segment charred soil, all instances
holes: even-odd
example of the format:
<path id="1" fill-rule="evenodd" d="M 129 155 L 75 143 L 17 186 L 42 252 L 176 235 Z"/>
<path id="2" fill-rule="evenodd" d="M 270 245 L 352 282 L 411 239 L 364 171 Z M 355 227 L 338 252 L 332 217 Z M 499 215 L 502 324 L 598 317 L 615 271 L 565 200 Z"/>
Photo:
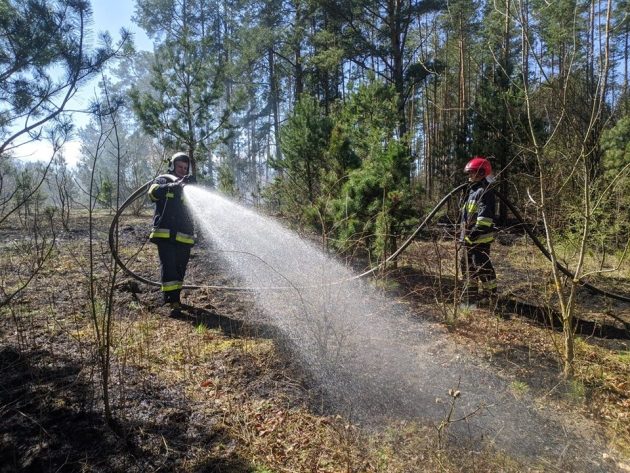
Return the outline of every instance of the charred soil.
<path id="1" fill-rule="evenodd" d="M 276 472 L 561 471 L 557 464 L 543 461 L 533 466 L 490 448 L 474 452 L 438 436 L 439 419 L 431 426 L 408 421 L 385 422 L 379 429 L 361 427 L 336 414 L 273 328 L 260 324 L 254 297 L 248 292 L 207 288 L 184 292 L 185 308 L 182 317 L 170 318 L 161 303 L 160 289 L 140 283 L 120 272 L 114 282 L 111 318 L 106 317 L 112 265 L 106 240 L 111 214 L 97 214 L 91 253 L 87 215 L 76 214 L 70 224 L 73 231 L 59 234 L 52 254 L 25 289 L 0 310 L 0 472 L 100 471 L 105 472 Z M 630 353 L 627 339 L 605 335 L 602 327 L 621 327 L 605 315 L 611 311 L 630 322 L 630 307 L 584 294 L 580 300 L 580 316 L 594 325 L 577 337 L 576 378 L 569 383 L 561 380 L 560 337 L 548 316 L 554 305 L 544 264 L 511 257 L 524 247 L 497 245 L 498 268 L 503 297 L 497 310 L 460 306 L 453 298 L 456 281 L 449 270 L 435 270 L 453 255 L 429 242 L 413 244 L 399 268 L 389 271 L 379 282 L 384 291 L 401 300 L 418 317 L 443 328 L 446 335 L 475 356 L 483 358 L 512 383 L 515 397 L 526 391 L 567 415 L 591 419 L 611 447 L 601 458 L 603 471 L 630 471 Z M 119 252 L 136 272 L 156 281 L 159 268 L 155 248 L 145 240 L 149 216 L 126 217 L 120 229 Z M 39 257 L 35 243 L 21 237 L 18 225 L 0 230 L 3 257 L 0 266 L 5 293 L 27 280 L 32 263 Z M 206 241 L 193 253 L 187 281 L 212 286 L 240 286 Z M 629 280 L 603 281 L 628 294 Z M 109 343 L 110 371 L 103 371 L 104 339 Z"/>

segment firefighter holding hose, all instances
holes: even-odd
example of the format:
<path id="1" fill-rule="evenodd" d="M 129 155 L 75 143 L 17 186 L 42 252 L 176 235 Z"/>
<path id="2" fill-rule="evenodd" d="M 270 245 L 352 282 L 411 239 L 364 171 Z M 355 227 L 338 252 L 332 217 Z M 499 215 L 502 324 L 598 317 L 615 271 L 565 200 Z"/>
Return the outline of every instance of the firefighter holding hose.
<path id="1" fill-rule="evenodd" d="M 148 196 L 155 205 L 155 210 L 152 229 L 149 237 L 150 241 L 157 245 L 161 269 L 161 288 L 164 304 L 168 304 L 170 309 L 170 316 L 181 316 L 181 305 L 180 296 L 192 246 L 195 244 L 193 220 L 184 200 L 183 191 L 184 185 L 196 182 L 192 172 L 192 160 L 186 152 L 177 152 L 169 159 L 168 173 L 156 177 L 148 190 Z"/>
<path id="2" fill-rule="evenodd" d="M 495 194 L 491 185 L 494 181 L 491 164 L 484 156 L 475 156 L 466 165 L 464 170 L 468 177 L 469 184 L 467 197 L 462 210 L 460 240 L 463 244 L 464 251 L 461 262 L 463 274 L 467 281 L 465 296 L 469 301 L 476 301 L 494 308 L 497 301 L 497 286 L 495 269 L 490 258 L 490 250 L 495 234 Z"/>

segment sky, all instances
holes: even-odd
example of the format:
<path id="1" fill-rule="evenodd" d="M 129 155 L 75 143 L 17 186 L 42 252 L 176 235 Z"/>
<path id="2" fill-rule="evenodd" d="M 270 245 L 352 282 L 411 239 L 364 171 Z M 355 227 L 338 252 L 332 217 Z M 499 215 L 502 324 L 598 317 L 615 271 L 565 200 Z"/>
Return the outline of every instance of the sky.
<path id="1" fill-rule="evenodd" d="M 133 33 L 134 43 L 137 50 L 152 50 L 152 43 L 143 30 L 132 22 L 135 6 L 135 0 L 91 0 L 93 12 L 93 19 L 92 28 L 94 33 L 105 31 L 109 31 L 114 41 L 120 38 L 119 30 L 123 27 Z M 52 153 L 52 148 L 49 144 L 42 142 L 26 144 L 15 149 L 16 158 L 26 161 L 48 161 Z M 83 109 L 94 95 L 96 88 L 96 80 L 82 86 L 67 108 L 68 109 Z M 76 139 L 68 142 L 64 145 L 63 152 L 69 164 L 73 166 L 77 163 L 80 151 L 80 142 Z M 74 115 L 75 128 L 79 128 L 87 122 L 87 115 L 78 113 Z M 94 34 L 93 37 L 95 41 L 98 35 Z"/>
<path id="2" fill-rule="evenodd" d="M 131 17 L 133 16 L 136 2 L 132 0 L 92 0 L 94 27 L 95 31 L 102 31 L 106 30 L 110 32 L 114 38 L 118 36 L 119 28 L 124 27 L 134 33 L 134 41 L 138 50 L 152 50 L 152 45 L 151 41 L 146 35 L 143 30 L 132 22 Z"/>

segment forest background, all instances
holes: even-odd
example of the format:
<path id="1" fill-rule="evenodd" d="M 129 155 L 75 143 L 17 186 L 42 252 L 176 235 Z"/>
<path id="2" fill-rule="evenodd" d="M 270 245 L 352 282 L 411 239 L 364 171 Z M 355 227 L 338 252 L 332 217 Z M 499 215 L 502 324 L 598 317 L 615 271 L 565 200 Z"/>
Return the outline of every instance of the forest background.
<path id="1" fill-rule="evenodd" d="M 0 306 L 11 304 L 44 265 L 56 226 L 68 230 L 73 209 L 116 208 L 137 188 L 164 170 L 169 154 L 182 148 L 194 155 L 199 182 L 263 209 L 304 231 L 317 232 L 326 249 L 364 255 L 374 264 L 386 259 L 441 196 L 463 181 L 462 167 L 470 157 L 481 153 L 491 159 L 500 191 L 523 210 L 543 238 L 552 258 L 551 269 L 565 328 L 565 375 L 572 376 L 574 294 L 583 277 L 622 271 L 627 260 L 630 229 L 630 101 L 629 88 L 630 20 L 627 0 L 556 1 L 522 0 L 472 1 L 286 1 L 136 0 L 134 20 L 153 41 L 154 52 L 134 52 L 131 35 L 123 30 L 118 39 L 102 33 L 95 48 L 88 46 L 92 31 L 90 3 L 84 0 L 28 1 L 1 0 L 0 13 L 0 224 L 18 219 L 30 249 L 12 274 L 3 274 Z M 98 77 L 100 94 L 88 106 L 89 123 L 77 129 L 69 101 L 86 81 Z M 49 141 L 53 151 L 44 162 L 25 163 L 13 158 L 24 141 Z M 75 135 L 82 141 L 79 163 L 70 167 L 60 148 Z M 565 279 L 554 263 L 561 259 L 576 276 Z M 509 224 L 509 209 L 501 205 L 499 224 Z"/>
<path id="2" fill-rule="evenodd" d="M 90 0 L 0 0 L 0 322 L 2 375 L 0 456 L 7 465 L 38 471 L 37 460 L 55 472 L 69 460 L 89 463 L 89 455 L 75 457 L 92 437 L 93 418 L 86 432 L 77 427 L 94 410 L 120 438 L 134 439 L 156 465 L 180 462 L 199 472 L 189 454 L 206 462 L 210 441 L 194 429 L 208 426 L 220 459 L 237 452 L 251 463 L 275 465 L 275 471 L 333 471 L 343 463 L 349 471 L 408 471 L 420 464 L 415 446 L 398 470 L 383 460 L 382 442 L 367 456 L 365 444 L 346 421 L 320 421 L 309 409 L 296 414 L 291 403 L 270 404 L 298 387 L 264 340 L 222 338 L 201 323 L 188 331 L 176 320 L 156 317 L 158 294 L 122 279 L 104 237 L 113 215 L 134 192 L 164 170 L 171 153 L 184 149 L 194 156 L 198 182 L 278 219 L 356 266 L 377 266 L 393 254 L 443 196 L 466 180 L 462 167 L 474 155 L 488 156 L 497 178 L 496 188 L 520 210 L 532 232 L 542 241 L 551 261 L 536 260 L 522 227 L 502 202 L 498 208 L 500 240 L 494 254 L 511 255 L 499 274 L 503 292 L 521 283 L 529 302 L 541 303 L 544 315 L 560 314 L 561 335 L 521 323 L 459 312 L 457 263 L 454 224 L 459 210 L 456 197 L 437 216 L 430 231 L 423 233 L 399 266 L 418 264 L 437 281 L 418 314 L 439 313 L 448 336 L 482 340 L 484 354 L 493 350 L 508 368 L 541 373 L 542 399 L 575 393 L 606 428 L 609 443 L 627 454 L 630 449 L 627 341 L 576 337 L 576 313 L 591 308 L 627 335 L 630 227 L 630 8 L 627 0 L 234 0 L 136 0 L 133 20 L 153 42 L 153 51 L 135 51 L 130 32 L 95 34 Z M 133 222 L 116 232 L 116 248 L 138 262 L 151 250 L 144 246 L 151 212 L 147 201 L 137 200 L 125 216 Z M 451 421 L 447 417 L 430 432 L 439 439 L 430 448 L 434 471 L 479 471 L 524 471 L 516 467 L 485 468 L 477 451 L 446 469 L 443 436 Z M 200 291 L 189 297 L 210 320 L 240 310 L 244 304 Z M 262 419 L 261 406 L 269 406 L 273 429 L 292 417 L 291 450 L 309 452 L 308 458 L 278 450 Z M 94 434 L 94 465 L 111 452 L 122 452 L 118 471 L 126 471 L 128 443 L 105 443 Z M 228 401 L 197 424 L 187 396 L 203 388 L 198 402 Z M 330 451 L 336 452 L 329 470 L 314 468 L 325 449 L 311 439 L 330 429 Z M 585 294 L 583 280 L 621 295 L 621 302 Z M 28 143 L 48 144 L 34 162 L 18 159 Z M 75 97 L 95 82 L 98 90 L 87 106 L 77 111 Z M 541 380 L 532 375 L 511 384 L 517 398 Z M 78 139 L 81 153 L 71 162 L 63 144 Z M 275 391 L 260 382 L 261 400 L 247 383 L 266 376 Z M 156 371 L 170 387 L 158 396 Z M 144 270 L 157 272 L 157 260 L 143 259 Z M 81 439 L 66 450 L 69 431 Z M 167 436 L 165 424 L 187 434 Z M 568 400 L 567 417 L 577 414 L 574 403 Z M 214 266 L 192 260 L 192 270 Z M 558 373 L 569 381 L 559 389 Z"/>

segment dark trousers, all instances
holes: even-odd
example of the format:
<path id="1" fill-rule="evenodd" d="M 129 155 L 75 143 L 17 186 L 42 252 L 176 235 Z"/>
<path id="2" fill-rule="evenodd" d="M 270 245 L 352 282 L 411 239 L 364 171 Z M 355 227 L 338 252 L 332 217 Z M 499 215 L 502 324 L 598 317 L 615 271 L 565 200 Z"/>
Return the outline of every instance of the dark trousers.
<path id="1" fill-rule="evenodd" d="M 480 243 L 482 244 L 464 245 L 464 253 L 461 260 L 462 273 L 468 282 L 469 291 L 476 292 L 477 290 L 485 295 L 493 295 L 497 293 L 496 273 L 490 258 L 490 243 Z M 478 289 L 474 286 L 478 284 Z"/>
<path id="2" fill-rule="evenodd" d="M 161 267 L 161 278 L 163 297 L 165 303 L 176 302 L 180 302 L 180 295 L 191 251 L 191 245 L 182 244 L 167 240 L 157 242 L 158 251 Z"/>

